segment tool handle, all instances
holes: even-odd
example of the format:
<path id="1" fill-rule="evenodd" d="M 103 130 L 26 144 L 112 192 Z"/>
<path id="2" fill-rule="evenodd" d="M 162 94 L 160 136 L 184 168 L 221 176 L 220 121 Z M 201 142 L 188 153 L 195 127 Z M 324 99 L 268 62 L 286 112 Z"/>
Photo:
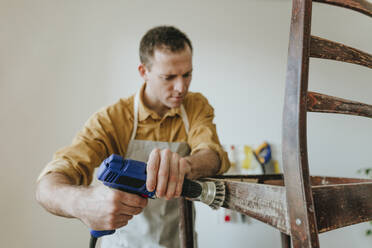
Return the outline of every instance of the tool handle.
<path id="1" fill-rule="evenodd" d="M 269 162 L 271 160 L 272 154 L 270 145 L 266 142 L 265 142 L 259 146 L 255 151 L 254 154 L 260 164 L 265 164 Z"/>
<path id="2" fill-rule="evenodd" d="M 146 163 L 129 159 L 125 159 L 119 155 L 113 154 L 104 160 L 99 167 L 97 175 L 98 179 L 103 182 L 106 186 L 127 192 L 137 194 L 143 197 L 155 198 L 155 191 L 149 193 L 146 188 Z M 202 187 L 200 183 L 186 179 L 185 178 L 181 195 L 190 198 L 198 198 L 202 192 Z M 96 238 L 106 235 L 114 234 L 115 230 L 101 230 L 103 231 L 90 230 L 91 235 Z"/>
<path id="3" fill-rule="evenodd" d="M 115 230 L 99 230 L 101 231 L 94 230 L 90 230 L 90 233 L 93 237 L 98 238 L 103 236 L 108 235 L 115 233 Z"/>
<path id="4" fill-rule="evenodd" d="M 201 194 L 202 190 L 202 186 L 197 182 L 189 180 L 185 178 L 184 181 L 181 195 L 185 197 L 194 198 L 198 198 Z M 115 230 L 103 230 L 99 231 L 95 230 L 90 230 L 91 235 L 96 238 L 99 238 L 103 236 L 108 235 L 115 233 Z"/>

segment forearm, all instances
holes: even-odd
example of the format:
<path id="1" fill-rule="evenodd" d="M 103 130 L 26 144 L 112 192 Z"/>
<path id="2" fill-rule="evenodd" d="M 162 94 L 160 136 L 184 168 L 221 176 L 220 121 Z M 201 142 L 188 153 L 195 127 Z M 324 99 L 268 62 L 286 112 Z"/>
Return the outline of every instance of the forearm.
<path id="1" fill-rule="evenodd" d="M 71 181 L 65 175 L 58 173 L 50 173 L 41 179 L 37 186 L 36 195 L 37 200 L 45 209 L 53 214 L 65 217 L 74 218 L 78 218 L 89 227 L 94 230 L 112 230 L 127 225 L 128 221 L 135 215 L 140 213 L 147 203 L 147 199 L 137 195 L 112 189 L 102 184 L 95 186 L 83 186 L 73 185 Z"/>
<path id="2" fill-rule="evenodd" d="M 216 175 L 219 170 L 221 166 L 221 162 L 219 157 L 217 153 L 214 151 L 210 149 L 203 149 L 190 156 L 184 158 L 186 158 L 186 159 L 189 163 L 191 167 L 191 171 L 185 176 L 190 179 L 195 179 L 203 177 L 213 176 Z"/>
<path id="3" fill-rule="evenodd" d="M 72 218 L 77 217 L 76 209 L 78 209 L 77 202 L 83 190 L 86 190 L 86 187 L 74 185 L 73 184 L 68 177 L 60 173 L 50 173 L 42 178 L 37 184 L 36 195 L 36 200 L 48 211 L 53 214 L 60 216 Z"/>

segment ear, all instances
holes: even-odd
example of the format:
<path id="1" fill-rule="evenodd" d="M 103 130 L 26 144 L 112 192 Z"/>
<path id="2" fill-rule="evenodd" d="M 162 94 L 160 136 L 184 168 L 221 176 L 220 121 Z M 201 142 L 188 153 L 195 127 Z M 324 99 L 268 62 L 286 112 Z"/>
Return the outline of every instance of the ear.
<path id="1" fill-rule="evenodd" d="M 146 69 L 145 65 L 141 64 L 138 66 L 138 70 L 140 75 L 144 80 L 145 81 L 147 81 L 147 67 Z"/>

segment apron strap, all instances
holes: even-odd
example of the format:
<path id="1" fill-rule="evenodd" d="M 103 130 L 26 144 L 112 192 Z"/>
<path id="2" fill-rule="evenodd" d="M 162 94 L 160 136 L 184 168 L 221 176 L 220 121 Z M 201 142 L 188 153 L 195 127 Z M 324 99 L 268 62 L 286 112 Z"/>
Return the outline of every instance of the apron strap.
<path id="1" fill-rule="evenodd" d="M 138 113 L 139 97 L 139 92 L 137 92 L 134 99 L 134 115 L 133 126 L 133 130 L 131 135 L 131 139 L 129 140 L 134 140 L 136 133 L 138 125 Z"/>
<path id="2" fill-rule="evenodd" d="M 140 97 L 140 92 L 137 92 L 134 99 L 134 116 L 133 125 L 133 129 L 130 140 L 134 140 L 135 138 L 138 126 L 138 109 Z M 185 110 L 183 103 L 180 108 L 181 110 L 181 115 L 185 128 L 187 136 L 189 132 L 189 123 L 186 111 Z"/>
<path id="3" fill-rule="evenodd" d="M 187 136 L 188 135 L 189 131 L 189 123 L 186 111 L 185 110 L 183 103 L 180 108 L 181 108 L 181 114 L 185 128 Z"/>

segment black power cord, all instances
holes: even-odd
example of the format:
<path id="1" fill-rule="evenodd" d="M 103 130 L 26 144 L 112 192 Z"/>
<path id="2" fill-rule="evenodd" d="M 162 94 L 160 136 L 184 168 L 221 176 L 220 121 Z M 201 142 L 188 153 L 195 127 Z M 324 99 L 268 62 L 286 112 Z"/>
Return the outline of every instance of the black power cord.
<path id="1" fill-rule="evenodd" d="M 89 248 L 95 248 L 97 240 L 97 238 L 92 235 L 91 234 Z"/>

